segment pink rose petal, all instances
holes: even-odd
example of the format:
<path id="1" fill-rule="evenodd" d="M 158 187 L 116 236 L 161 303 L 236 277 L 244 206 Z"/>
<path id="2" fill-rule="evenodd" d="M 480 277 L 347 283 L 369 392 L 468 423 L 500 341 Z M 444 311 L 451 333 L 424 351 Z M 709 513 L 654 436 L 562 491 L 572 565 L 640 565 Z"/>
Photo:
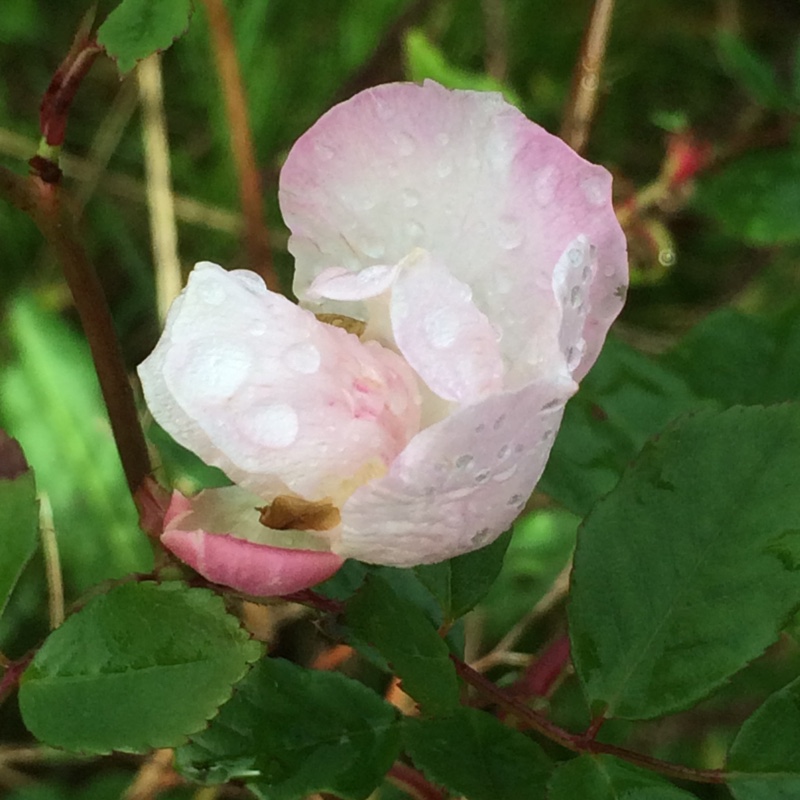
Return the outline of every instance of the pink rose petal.
<path id="1" fill-rule="evenodd" d="M 192 272 L 186 289 L 171 310 L 163 336 L 153 353 L 139 368 L 144 394 L 153 416 L 174 438 L 206 461 L 223 469 L 233 481 L 266 500 L 293 491 L 311 500 L 350 494 L 352 484 L 384 470 L 419 427 L 419 397 L 415 376 L 400 357 L 374 342 L 364 343 L 339 328 L 319 322 L 311 313 L 268 291 L 259 277 L 246 271 L 227 272 L 214 264 L 202 263 Z"/>
<path id="2" fill-rule="evenodd" d="M 608 328 L 621 308 L 627 281 L 626 244 L 611 203 L 611 177 L 603 168 L 590 164 L 493 93 L 449 91 L 430 81 L 424 85 L 390 84 L 372 88 L 331 109 L 295 144 L 283 168 L 280 183 L 280 207 L 292 233 L 289 246 L 296 259 L 295 291 L 302 300 L 316 275 L 334 265 L 354 272 L 378 264 L 396 264 L 419 246 L 472 289 L 474 303 L 499 329 L 504 360 L 515 367 L 508 377 L 514 387 L 562 368 L 567 355 L 558 347 L 562 308 L 552 293 L 553 270 L 561 257 L 580 235 L 595 248 L 597 269 L 583 289 L 588 299 L 583 334 L 586 349 L 573 373 L 579 379 L 594 362 Z M 322 309 L 364 318 L 362 303 L 329 300 Z"/>
<path id="3" fill-rule="evenodd" d="M 561 381 L 534 383 L 516 391 L 493 395 L 474 405 L 467 406 L 418 434 L 393 464 L 387 475 L 357 489 L 342 509 L 341 539 L 333 545 L 336 553 L 373 563 L 406 566 L 439 561 L 485 546 L 507 529 L 522 509 L 545 466 L 567 400 L 577 387 L 569 378 Z"/>

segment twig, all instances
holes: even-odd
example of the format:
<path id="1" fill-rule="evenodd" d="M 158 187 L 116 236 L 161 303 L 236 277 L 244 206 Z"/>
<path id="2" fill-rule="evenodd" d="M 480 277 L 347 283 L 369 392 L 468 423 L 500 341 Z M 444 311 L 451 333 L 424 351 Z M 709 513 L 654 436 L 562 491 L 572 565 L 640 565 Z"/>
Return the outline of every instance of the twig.
<path id="1" fill-rule="evenodd" d="M 399 788 L 416 800 L 446 800 L 447 794 L 443 791 L 429 782 L 422 773 L 409 765 L 398 761 L 390 769 L 386 776 L 386 781 Z"/>
<path id="2" fill-rule="evenodd" d="M 237 174 L 242 210 L 245 222 L 245 241 L 250 268 L 260 274 L 269 288 L 274 291 L 280 291 L 280 283 L 273 266 L 268 231 L 265 221 L 262 196 L 261 177 L 257 166 L 248 116 L 247 104 L 239 67 L 231 22 L 223 0 L 204 0 L 209 22 L 209 29 L 228 119 L 233 160 Z"/>
<path id="3" fill-rule="evenodd" d="M 611 755 L 674 779 L 713 784 L 725 783 L 732 776 L 721 770 L 700 770 L 664 761 L 619 747 L 594 740 L 593 735 L 599 726 L 596 718 L 585 734 L 573 734 L 557 726 L 543 715 L 513 697 L 456 657 L 450 655 L 459 676 L 486 698 L 516 718 L 517 723 L 536 731 L 552 741 L 573 752 Z"/>
<path id="4" fill-rule="evenodd" d="M 151 756 L 144 761 L 131 784 L 122 796 L 122 800 L 151 800 L 167 789 L 181 784 L 183 780 L 173 769 L 174 750 L 168 749 L 158 749 L 153 752 Z"/>
<path id="5" fill-rule="evenodd" d="M 512 654 L 511 662 L 517 660 L 518 654 L 514 653 L 513 649 L 528 627 L 547 613 L 567 595 L 569 588 L 569 580 L 572 564 L 571 558 L 569 563 L 563 568 L 548 591 L 530 611 L 518 621 L 491 651 L 471 664 L 472 668 L 480 672 L 484 672 L 493 667 L 503 664 L 509 664 L 508 656 Z"/>
<path id="6" fill-rule="evenodd" d="M 164 105 L 162 77 L 159 54 L 154 54 L 138 64 L 137 75 L 142 112 L 147 194 L 152 248 L 156 278 L 156 296 L 159 319 L 163 321 L 172 302 L 182 289 L 182 279 L 180 261 L 178 253 L 178 237 L 170 171 L 170 156 Z"/>
<path id="7" fill-rule="evenodd" d="M 577 152 L 583 152 L 588 142 L 589 133 L 596 109 L 601 75 L 614 7 L 614 0 L 595 0 L 593 11 L 581 47 L 580 55 L 575 67 L 572 86 L 560 133 L 561 138 Z"/>
<path id="8" fill-rule="evenodd" d="M 58 545 L 53 519 L 51 504 L 47 493 L 41 493 L 39 498 L 40 510 L 40 533 L 44 555 L 46 576 L 48 591 L 48 604 L 50 629 L 54 630 L 60 626 L 65 618 L 64 587 Z"/>
<path id="9" fill-rule="evenodd" d="M 504 82 L 507 76 L 508 64 L 508 35 L 507 12 L 505 0 L 481 0 L 486 44 L 484 61 L 487 74 L 499 82 Z"/>
<path id="10" fill-rule="evenodd" d="M 91 191 L 83 186 L 93 186 L 96 179 L 100 188 L 121 199 L 139 202 L 147 202 L 147 187 L 137 179 L 122 173 L 107 171 L 98 176 L 100 171 L 94 160 L 69 154 L 61 154 L 60 165 L 65 177 L 80 181 L 82 185 L 75 191 L 78 214 Z M 242 229 L 241 214 L 205 203 L 183 195 L 174 195 L 175 211 L 177 217 L 183 222 L 238 236 Z M 0 127 L 0 154 L 26 161 L 36 149 L 36 140 Z"/>

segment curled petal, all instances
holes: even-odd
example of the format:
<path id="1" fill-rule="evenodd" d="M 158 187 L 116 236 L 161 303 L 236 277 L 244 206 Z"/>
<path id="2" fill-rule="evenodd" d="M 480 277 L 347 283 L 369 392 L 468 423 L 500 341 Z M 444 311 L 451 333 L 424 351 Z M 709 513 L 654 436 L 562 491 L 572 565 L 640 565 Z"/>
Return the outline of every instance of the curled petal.
<path id="1" fill-rule="evenodd" d="M 280 201 L 284 217 L 292 233 L 289 246 L 296 259 L 295 291 L 302 301 L 318 273 L 334 265 L 355 272 L 374 265 L 398 263 L 417 247 L 423 248 L 473 290 L 473 303 L 502 333 L 500 345 L 505 362 L 516 366 L 509 378 L 514 388 L 563 368 L 566 355 L 559 346 L 562 307 L 552 293 L 555 265 L 579 235 L 594 246 L 597 266 L 582 289 L 588 298 L 582 336 L 586 347 L 573 373 L 579 379 L 594 362 L 608 327 L 621 308 L 627 281 L 626 242 L 611 205 L 611 177 L 604 169 L 584 161 L 561 141 L 530 121 L 495 93 L 450 91 L 430 81 L 423 85 L 389 84 L 372 88 L 329 110 L 293 147 L 281 172 Z M 364 318 L 363 307 L 358 301 L 327 301 L 321 309 Z"/>
<path id="2" fill-rule="evenodd" d="M 544 468 L 563 413 L 564 404 L 577 387 L 569 378 L 557 379 L 552 382 L 532 383 L 518 390 L 493 395 L 473 405 L 467 406 L 419 433 L 396 460 L 387 475 L 359 488 L 343 506 L 341 537 L 333 549 L 340 554 L 373 563 L 404 566 L 436 562 L 482 547 L 504 532 L 521 511 Z"/>
<path id="3" fill-rule="evenodd" d="M 211 464 L 220 467 L 235 482 L 268 501 L 278 495 L 296 493 L 311 500 L 325 498 L 344 499 L 358 483 L 384 471 L 419 427 L 419 399 L 415 376 L 400 357 L 375 342 L 364 343 L 342 329 L 318 321 L 312 314 L 267 289 L 257 275 L 244 271 L 227 272 L 214 264 L 202 263 L 193 270 L 186 289 L 170 311 L 164 333 L 153 353 L 139 368 L 144 394 L 153 416 L 175 439 Z"/>
<path id="4" fill-rule="evenodd" d="M 335 573 L 343 563 L 343 558 L 330 552 L 322 551 L 283 548 L 257 543 L 219 532 L 211 532 L 193 527 L 192 523 L 198 520 L 191 500 L 176 492 L 167 512 L 165 530 L 160 539 L 165 547 L 208 580 L 254 596 L 269 596 L 289 594 L 322 582 Z"/>

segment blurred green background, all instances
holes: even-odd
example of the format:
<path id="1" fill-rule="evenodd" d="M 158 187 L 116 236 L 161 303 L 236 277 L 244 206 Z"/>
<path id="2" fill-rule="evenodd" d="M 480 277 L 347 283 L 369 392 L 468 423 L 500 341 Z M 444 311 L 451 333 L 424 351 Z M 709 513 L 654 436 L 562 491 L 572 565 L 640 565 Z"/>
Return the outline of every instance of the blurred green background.
<path id="1" fill-rule="evenodd" d="M 800 332 L 797 295 L 800 279 L 800 5 L 793 0 L 618 0 L 587 157 L 611 169 L 631 248 L 632 288 L 613 342 L 572 406 L 541 489 L 569 511 L 549 507 L 523 520 L 500 583 L 484 608 L 484 637 L 494 641 L 537 601 L 568 558 L 578 518 L 605 491 L 645 440 L 673 416 L 701 402 L 757 404 L 799 397 Z M 332 104 L 376 82 L 431 77 L 449 86 L 501 90 L 531 118 L 555 133 L 559 129 L 591 4 L 584 0 L 230 0 L 229 4 L 261 173 L 276 264 L 288 288 L 292 271 L 275 197 L 281 160 L 296 137 Z M 69 601 L 103 579 L 150 568 L 149 548 L 138 531 L 89 359 L 58 264 L 31 221 L 5 203 L 0 210 L 0 425 L 21 441 L 41 489 L 51 500 Z M 158 336 L 141 122 L 135 79 L 121 80 L 113 63 L 101 56 L 80 89 L 71 112 L 65 151 L 65 185 L 80 203 L 82 233 L 100 274 L 131 371 L 146 356 Z M 198 2 L 189 30 L 162 58 L 172 175 L 178 206 L 179 251 L 185 273 L 196 260 L 210 259 L 232 268 L 246 265 L 228 130 L 203 7 Z M 37 146 L 39 101 L 89 5 L 77 0 L 2 0 L 0 30 L 0 162 L 22 174 Z M 45 585 L 39 556 L 27 570 L 0 625 L 0 650 L 14 657 L 46 633 Z M 690 143 L 702 157 L 696 180 L 669 183 L 668 142 Z M 218 479 L 153 432 L 167 471 L 205 482 Z M 711 724 L 688 760 L 705 761 L 697 752 L 719 751 L 719 728 Z M 14 798 L 64 797 L 38 785 Z M 571 474 L 597 452 L 589 477 Z M 546 638 L 558 624 L 549 622 L 531 641 Z M 116 4 L 104 0 L 97 11 L 100 21 Z M 75 797 L 116 796 L 83 789 Z M 753 696 L 764 694 L 756 671 Z M 0 723 L 16 735 L 17 723 Z"/>

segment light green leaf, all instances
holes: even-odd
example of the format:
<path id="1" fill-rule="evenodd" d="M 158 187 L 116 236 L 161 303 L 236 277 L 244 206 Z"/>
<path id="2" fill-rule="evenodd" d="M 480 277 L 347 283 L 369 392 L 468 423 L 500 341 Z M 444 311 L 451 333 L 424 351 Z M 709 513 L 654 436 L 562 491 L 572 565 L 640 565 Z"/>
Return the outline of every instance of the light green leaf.
<path id="1" fill-rule="evenodd" d="M 594 712 L 636 720 L 655 717 L 692 705 L 757 656 L 774 640 L 800 602 L 800 493 L 796 476 L 800 475 L 800 407 L 796 404 L 770 407 L 739 407 L 723 412 L 700 412 L 678 421 L 644 448 L 636 463 L 625 472 L 617 487 L 595 507 L 578 533 L 569 610 L 573 660 Z"/>
<path id="2" fill-rule="evenodd" d="M 377 575 L 370 575 L 354 598 L 347 604 L 346 621 L 360 640 L 375 648 L 386 660 L 401 681 L 403 690 L 416 700 L 428 714 L 446 714 L 459 704 L 459 688 L 454 666 L 450 660 L 447 644 L 439 635 L 425 612 L 411 600 L 395 592 L 387 582 Z"/>
<path id="3" fill-rule="evenodd" d="M 516 800 L 545 797 L 545 785 L 552 767 L 549 760 L 539 746 L 523 734 L 504 725 L 488 713 L 473 708 L 461 708 L 448 718 L 434 720 L 406 719 L 403 726 L 403 736 L 406 748 L 414 763 L 430 780 L 472 800 Z"/>
<path id="4" fill-rule="evenodd" d="M 191 779 L 214 784 L 242 778 L 258 796 L 272 800 L 300 800 L 318 792 L 329 792 L 347 800 L 362 800 L 374 790 L 398 754 L 400 739 L 395 710 L 373 691 L 341 674 L 307 670 L 280 659 L 263 659 L 240 685 L 231 701 L 224 706 L 209 728 L 177 752 L 178 767 Z"/>
<path id="5" fill-rule="evenodd" d="M 694 796 L 669 784 L 652 773 L 608 755 L 584 755 L 565 762 L 556 768 L 548 788 L 547 800 L 622 800 L 693 800 Z"/>
<path id="6" fill-rule="evenodd" d="M 444 54 L 421 30 L 413 29 L 406 33 L 404 47 L 408 78 L 414 82 L 421 83 L 426 79 L 431 79 L 450 89 L 486 91 L 501 92 L 511 104 L 519 106 L 521 101 L 513 90 L 491 77 L 482 73 L 473 73 L 454 65 L 449 62 Z"/>
<path id="7" fill-rule="evenodd" d="M 19 440 L 36 475 L 38 491 L 46 492 L 51 501 L 60 554 L 69 594 L 78 593 L 105 579 L 119 577 L 133 571 L 144 572 L 152 569 L 152 551 L 143 533 L 139 530 L 137 514 L 126 485 L 86 342 L 53 314 L 42 309 L 32 298 L 22 296 L 10 305 L 3 332 L 16 351 L 16 361 L 0 371 L 0 417 L 5 428 Z"/>
<path id="8" fill-rule="evenodd" d="M 737 735 L 730 749 L 727 770 L 734 774 L 728 784 L 736 800 L 795 800 L 800 794 L 800 679 L 796 679 L 785 687 L 768 698 L 756 712 L 746 721 Z"/>
<path id="9" fill-rule="evenodd" d="M 35 552 L 38 542 L 38 507 L 33 473 L 28 468 L 18 443 L 0 430 L 0 541 L 2 545 L 2 556 L 0 560 L 0 615 L 4 609 L 22 571 Z"/>
<path id="10" fill-rule="evenodd" d="M 187 30 L 192 10 L 192 0 L 124 0 L 107 18 L 98 30 L 97 41 L 117 63 L 119 69 L 123 74 L 129 71 L 141 60 L 154 53 L 164 51 Z"/>
<path id="11" fill-rule="evenodd" d="M 124 584 L 90 601 L 49 636 L 22 677 L 19 696 L 20 708 L 26 726 L 43 743 L 79 752 L 106 753 L 111 751 L 142 752 L 155 747 L 175 747 L 201 728 L 231 694 L 232 686 L 244 676 L 248 665 L 258 658 L 262 649 L 225 610 L 222 599 L 208 590 L 186 588 L 183 584 L 142 582 Z"/>

